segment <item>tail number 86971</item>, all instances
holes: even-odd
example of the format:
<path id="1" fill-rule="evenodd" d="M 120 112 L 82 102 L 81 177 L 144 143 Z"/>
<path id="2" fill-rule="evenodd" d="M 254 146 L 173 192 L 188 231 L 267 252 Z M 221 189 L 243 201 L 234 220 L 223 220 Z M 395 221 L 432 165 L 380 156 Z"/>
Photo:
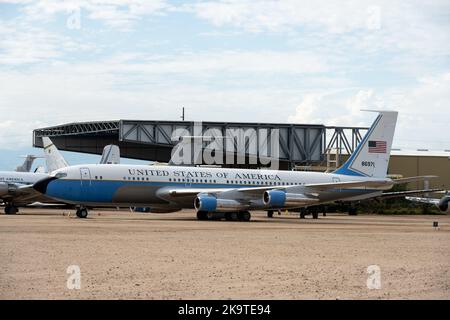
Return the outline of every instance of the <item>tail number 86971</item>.
<path id="1" fill-rule="evenodd" d="M 362 161 L 361 164 L 363 167 L 371 167 L 375 168 L 375 162 L 373 161 Z"/>

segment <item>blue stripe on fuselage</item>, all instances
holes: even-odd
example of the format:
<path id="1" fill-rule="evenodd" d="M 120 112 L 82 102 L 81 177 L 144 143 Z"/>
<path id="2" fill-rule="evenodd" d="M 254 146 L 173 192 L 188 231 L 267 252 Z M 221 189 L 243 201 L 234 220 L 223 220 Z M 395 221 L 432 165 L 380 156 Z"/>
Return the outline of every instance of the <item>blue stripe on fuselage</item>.
<path id="1" fill-rule="evenodd" d="M 170 182 L 127 181 L 97 180 L 82 180 L 57 179 L 50 182 L 47 187 L 46 195 L 57 199 L 80 203 L 113 203 L 114 196 L 121 187 L 130 186 L 149 186 L 162 188 L 171 186 L 181 188 L 199 188 L 203 189 L 212 188 L 223 188 L 234 189 L 239 188 L 264 187 L 264 185 L 250 185 L 216 184 L 208 184 L 194 183 L 188 186 L 184 183 Z M 334 189 L 326 192 L 334 192 L 343 193 L 347 192 L 366 193 L 372 193 L 380 190 L 358 189 Z"/>

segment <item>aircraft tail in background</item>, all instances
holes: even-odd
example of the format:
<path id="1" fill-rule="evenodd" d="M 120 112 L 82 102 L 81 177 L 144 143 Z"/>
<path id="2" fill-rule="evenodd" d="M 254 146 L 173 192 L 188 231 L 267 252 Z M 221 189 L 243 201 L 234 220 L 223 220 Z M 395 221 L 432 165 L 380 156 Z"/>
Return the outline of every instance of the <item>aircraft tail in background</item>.
<path id="1" fill-rule="evenodd" d="M 56 170 L 66 167 L 70 166 L 69 165 L 56 147 L 51 140 L 47 137 L 43 137 L 44 155 L 45 153 L 46 164 L 48 172 L 50 173 Z"/>
<path id="2" fill-rule="evenodd" d="M 30 172 L 34 161 L 35 159 L 42 158 L 34 155 L 26 155 L 25 158 L 24 162 L 22 165 L 18 166 L 17 167 L 15 171 L 18 172 Z"/>
<path id="3" fill-rule="evenodd" d="M 116 145 L 112 145 L 112 144 L 104 147 L 101 159 L 99 163 L 102 164 L 120 164 L 120 150 L 118 146 Z"/>

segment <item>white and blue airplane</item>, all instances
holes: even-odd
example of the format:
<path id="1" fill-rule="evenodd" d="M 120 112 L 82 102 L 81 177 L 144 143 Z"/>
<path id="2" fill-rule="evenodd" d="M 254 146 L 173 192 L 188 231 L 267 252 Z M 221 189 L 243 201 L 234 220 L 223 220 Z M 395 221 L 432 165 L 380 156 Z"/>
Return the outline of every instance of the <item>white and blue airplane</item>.
<path id="1" fill-rule="evenodd" d="M 228 220 L 249 221 L 251 210 L 265 210 L 296 209 L 338 201 L 355 201 L 379 196 L 394 185 L 424 179 L 420 177 L 392 180 L 386 177 L 398 113 L 394 111 L 378 111 L 378 116 L 366 135 L 355 151 L 344 165 L 333 173 L 281 171 L 168 166 L 120 165 L 81 165 L 63 168 L 54 172 L 51 176 L 36 183 L 33 187 L 43 194 L 56 200 L 77 206 L 77 217 L 86 218 L 90 207 L 149 207 L 150 211 L 158 213 L 175 212 L 185 208 L 196 208 L 197 218 L 201 220 L 223 217 Z"/>

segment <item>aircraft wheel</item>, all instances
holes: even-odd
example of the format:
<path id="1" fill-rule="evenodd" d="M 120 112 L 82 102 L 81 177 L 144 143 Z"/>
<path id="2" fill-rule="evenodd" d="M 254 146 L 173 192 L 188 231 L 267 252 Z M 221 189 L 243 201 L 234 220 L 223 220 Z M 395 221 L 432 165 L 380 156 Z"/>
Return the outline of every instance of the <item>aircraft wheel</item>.
<path id="1" fill-rule="evenodd" d="M 221 216 L 222 217 L 224 216 L 219 213 L 213 212 L 208 212 L 206 216 L 206 220 L 221 220 Z"/>
<path id="2" fill-rule="evenodd" d="M 244 212 L 239 212 L 238 217 L 239 221 L 250 221 L 251 217 L 251 216 L 250 212 L 246 211 Z"/>
<path id="3" fill-rule="evenodd" d="M 208 216 L 207 217 L 207 212 L 202 211 L 198 211 L 197 214 L 197 219 L 200 220 L 207 220 Z"/>
<path id="4" fill-rule="evenodd" d="M 267 217 L 269 218 L 273 218 L 273 212 L 274 211 L 270 210 L 268 211 L 267 212 Z"/>
<path id="5" fill-rule="evenodd" d="M 300 213 L 299 218 L 301 219 L 305 219 L 306 213 L 306 211 L 303 207 L 300 211 Z"/>
<path id="6" fill-rule="evenodd" d="M 77 209 L 76 214 L 78 218 L 87 218 L 88 214 L 88 210 L 85 208 L 79 208 L 81 209 Z"/>
<path id="7" fill-rule="evenodd" d="M 11 215 L 16 214 L 18 212 L 18 208 L 17 207 L 8 205 L 9 206 L 5 206 L 4 212 L 6 213 L 4 214 Z"/>
<path id="8" fill-rule="evenodd" d="M 357 214 L 357 209 L 356 207 L 353 207 L 349 208 L 349 215 L 354 216 L 358 215 Z"/>
<path id="9" fill-rule="evenodd" d="M 313 219 L 318 219 L 319 215 L 320 214 L 316 211 L 313 211 L 312 213 Z"/>

